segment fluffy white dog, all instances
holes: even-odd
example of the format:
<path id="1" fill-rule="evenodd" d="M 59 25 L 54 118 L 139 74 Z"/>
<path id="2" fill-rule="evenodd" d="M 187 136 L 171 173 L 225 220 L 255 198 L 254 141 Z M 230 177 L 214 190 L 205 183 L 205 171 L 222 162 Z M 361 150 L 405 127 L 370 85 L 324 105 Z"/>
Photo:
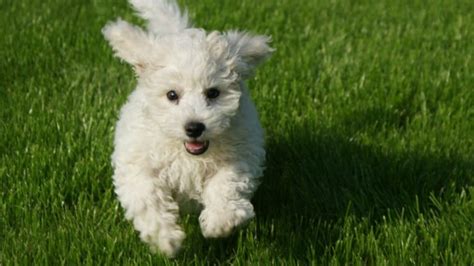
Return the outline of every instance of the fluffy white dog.
<path id="1" fill-rule="evenodd" d="M 178 223 L 180 210 L 187 206 L 202 208 L 199 219 L 203 236 L 210 238 L 227 237 L 234 229 L 244 224 L 255 215 L 250 199 L 259 184 L 265 156 L 263 134 L 254 105 L 243 81 L 251 76 L 255 67 L 271 55 L 272 49 L 268 45 L 270 38 L 235 31 L 223 33 L 214 31 L 207 34 L 203 29 L 191 28 L 186 12 L 182 13 L 174 0 L 130 0 L 131 4 L 148 23 L 147 32 L 122 20 L 110 23 L 103 29 L 103 34 L 113 48 L 117 56 L 133 66 L 138 78 L 138 85 L 122 109 L 116 128 L 114 152 L 112 156 L 115 190 L 121 203 L 125 210 L 127 219 L 133 220 L 134 227 L 140 232 L 141 239 L 149 244 L 153 250 L 159 250 L 169 256 L 174 256 L 182 244 L 185 234 Z"/>

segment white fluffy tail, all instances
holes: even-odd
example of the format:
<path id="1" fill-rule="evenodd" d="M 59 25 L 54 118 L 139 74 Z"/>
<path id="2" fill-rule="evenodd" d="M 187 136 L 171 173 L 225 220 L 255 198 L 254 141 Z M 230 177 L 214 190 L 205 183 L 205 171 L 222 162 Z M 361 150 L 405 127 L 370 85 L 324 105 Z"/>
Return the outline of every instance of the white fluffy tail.
<path id="1" fill-rule="evenodd" d="M 163 34 L 179 32 L 189 27 L 189 22 L 187 12 L 182 12 L 175 0 L 129 0 L 132 5 L 138 12 L 140 16 L 148 21 L 148 30 L 153 33 L 158 34 Z"/>

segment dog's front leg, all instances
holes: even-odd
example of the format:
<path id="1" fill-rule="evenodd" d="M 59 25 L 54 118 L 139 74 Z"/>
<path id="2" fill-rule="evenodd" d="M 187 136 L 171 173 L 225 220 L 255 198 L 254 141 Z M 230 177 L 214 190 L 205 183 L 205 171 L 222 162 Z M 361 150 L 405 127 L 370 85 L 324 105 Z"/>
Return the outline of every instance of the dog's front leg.
<path id="1" fill-rule="evenodd" d="M 174 200 L 169 190 L 159 184 L 156 179 L 151 174 L 147 174 L 143 171 L 132 173 L 135 171 L 123 171 L 123 169 L 117 169 L 114 178 L 115 180 L 116 192 L 122 205 L 126 211 L 126 218 L 133 221 L 135 229 L 139 231 L 141 239 L 150 245 L 153 251 L 159 250 L 168 256 L 173 257 L 178 252 L 185 237 L 184 232 L 177 223 L 179 218 L 179 212 L 178 205 Z M 128 172 L 128 175 L 123 174 Z"/>
<path id="2" fill-rule="evenodd" d="M 204 205 L 204 209 L 201 213 L 199 218 L 202 234 L 207 238 L 216 238 L 228 236 L 233 230 L 246 222 L 255 216 L 253 206 L 250 202 L 250 198 L 257 187 L 257 182 L 253 176 L 243 171 L 238 171 L 233 167 L 229 167 L 220 170 L 206 182 L 202 196 Z"/>

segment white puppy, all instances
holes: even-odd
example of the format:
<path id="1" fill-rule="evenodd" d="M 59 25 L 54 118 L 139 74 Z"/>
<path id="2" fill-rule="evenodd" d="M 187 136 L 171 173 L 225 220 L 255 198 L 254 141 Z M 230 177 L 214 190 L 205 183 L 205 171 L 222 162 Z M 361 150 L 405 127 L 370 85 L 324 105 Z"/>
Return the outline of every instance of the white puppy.
<path id="1" fill-rule="evenodd" d="M 174 0 L 130 0 L 131 4 L 148 23 L 147 32 L 122 20 L 110 23 L 103 29 L 103 34 L 113 48 L 117 56 L 133 66 L 138 78 L 138 85 L 122 109 L 116 128 L 115 145 L 113 156 L 115 190 L 126 214 L 140 233 L 141 239 L 149 244 L 153 250 L 157 249 L 169 256 L 174 256 L 180 247 L 185 235 L 178 223 L 179 209 L 190 203 L 202 210 L 199 220 L 203 236 L 210 238 L 224 237 L 256 215 L 249 200 L 259 184 L 259 178 L 262 174 L 265 155 L 263 133 L 256 110 L 243 80 L 250 77 L 255 67 L 269 57 L 272 51 L 268 44 L 271 38 L 264 36 L 255 36 L 235 31 L 223 33 L 215 32 L 206 33 L 203 29 L 191 28 L 186 13 L 181 12 Z"/>

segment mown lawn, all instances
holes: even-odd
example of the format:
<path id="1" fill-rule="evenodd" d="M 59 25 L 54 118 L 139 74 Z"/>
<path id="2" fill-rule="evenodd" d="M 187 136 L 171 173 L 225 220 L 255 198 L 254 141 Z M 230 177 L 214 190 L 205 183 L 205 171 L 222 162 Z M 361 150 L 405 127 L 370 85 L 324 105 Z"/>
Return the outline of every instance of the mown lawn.
<path id="1" fill-rule="evenodd" d="M 116 59 L 99 32 L 106 22 L 119 16 L 140 23 L 124 0 L 46 0 L 40 1 L 0 0 L 0 265 L 63 264 L 136 264 L 259 264 L 442 265 L 474 265 L 474 2 L 467 0 L 395 1 L 383 0 L 319 0 L 241 1 L 185 0 L 195 24 L 205 28 L 225 30 L 237 28 L 272 35 L 276 53 L 249 83 L 267 133 L 268 161 L 263 183 L 254 199 L 257 217 L 246 229 L 225 240 L 208 241 L 201 236 L 196 217 L 184 217 L 183 222 L 188 235 L 183 252 L 176 260 L 169 260 L 157 254 L 151 254 L 127 221 L 113 194 L 110 159 L 114 126 L 119 109 L 135 84 L 132 71 Z"/>

